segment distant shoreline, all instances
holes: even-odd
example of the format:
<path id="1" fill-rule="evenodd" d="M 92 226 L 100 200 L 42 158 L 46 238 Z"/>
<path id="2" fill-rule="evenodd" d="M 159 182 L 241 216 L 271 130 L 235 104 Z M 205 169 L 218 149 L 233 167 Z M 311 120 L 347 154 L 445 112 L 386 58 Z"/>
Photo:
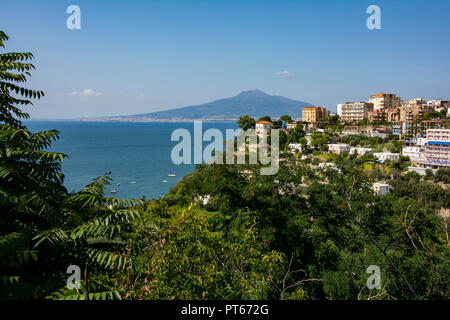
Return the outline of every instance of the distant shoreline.
<path id="1" fill-rule="evenodd" d="M 201 119 L 203 118 L 197 119 L 127 119 L 121 118 L 117 119 L 101 118 L 78 118 L 74 119 L 29 119 L 25 121 L 47 121 L 70 122 L 117 122 L 140 123 L 190 123 L 195 121 L 210 122 L 212 123 L 217 122 L 223 123 L 226 122 L 235 122 L 239 119 Z"/>

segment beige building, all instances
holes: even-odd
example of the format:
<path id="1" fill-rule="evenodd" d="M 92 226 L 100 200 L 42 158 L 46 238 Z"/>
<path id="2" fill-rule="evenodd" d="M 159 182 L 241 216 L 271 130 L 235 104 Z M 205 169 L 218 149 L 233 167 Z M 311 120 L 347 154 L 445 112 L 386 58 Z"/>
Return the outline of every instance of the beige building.
<path id="1" fill-rule="evenodd" d="M 326 119 L 327 115 L 327 113 L 326 108 L 320 107 L 307 107 L 302 109 L 302 121 L 305 122 L 310 123 L 314 123 L 319 122 L 320 119 Z"/>
<path id="2" fill-rule="evenodd" d="M 345 102 L 347 103 L 341 104 L 338 107 L 340 111 L 341 121 L 346 122 L 357 122 L 363 120 L 369 116 L 369 112 L 373 111 L 373 107 L 374 107 L 372 103 L 362 102 Z"/>
<path id="3" fill-rule="evenodd" d="M 396 94 L 392 94 L 380 93 L 381 94 L 377 94 L 370 96 L 369 103 L 372 103 L 374 107 L 374 111 L 378 110 L 389 109 L 394 109 L 401 106 L 401 97 L 396 96 Z"/>

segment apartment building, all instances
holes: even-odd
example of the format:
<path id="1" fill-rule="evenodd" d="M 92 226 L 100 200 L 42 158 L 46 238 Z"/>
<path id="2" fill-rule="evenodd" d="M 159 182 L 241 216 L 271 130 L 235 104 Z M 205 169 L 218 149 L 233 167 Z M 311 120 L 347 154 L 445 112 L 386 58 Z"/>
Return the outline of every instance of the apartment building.
<path id="1" fill-rule="evenodd" d="M 450 129 L 427 129 L 427 142 L 425 146 L 425 160 L 424 164 L 429 165 L 432 167 L 450 167 Z"/>
<path id="2" fill-rule="evenodd" d="M 425 100 L 418 100 L 422 98 L 416 98 L 416 99 L 405 101 L 401 107 L 397 108 L 395 112 L 392 112 L 386 116 L 386 120 L 393 123 L 393 133 L 403 138 L 407 136 L 415 136 L 421 132 L 422 128 L 418 125 L 417 121 L 420 121 L 423 117 L 425 113 L 430 112 L 434 110 L 432 106 L 428 105 Z"/>
<path id="3" fill-rule="evenodd" d="M 340 117 L 342 117 L 342 108 L 343 104 L 338 104 L 337 107 L 337 115 Z"/>
<path id="4" fill-rule="evenodd" d="M 302 113 L 302 121 L 304 122 L 311 123 L 315 123 L 319 122 L 320 119 L 326 119 L 327 117 L 327 112 L 326 108 L 320 107 L 311 107 L 313 106 L 309 107 L 303 108 Z"/>
<path id="5" fill-rule="evenodd" d="M 362 102 L 346 102 L 346 103 L 338 105 L 338 109 L 341 117 L 341 121 L 346 122 L 358 122 L 363 120 L 369 116 L 369 112 L 373 111 L 374 106 L 372 103 Z"/>
<path id="6" fill-rule="evenodd" d="M 381 109 L 375 110 L 368 112 L 368 118 L 370 122 L 390 122 L 397 121 L 398 118 L 399 120 L 399 112 L 398 108 L 384 108 L 386 109 Z"/>
<path id="7" fill-rule="evenodd" d="M 427 104 L 435 110 L 440 112 L 441 110 L 446 108 L 450 108 L 450 101 L 448 100 L 444 100 L 441 99 L 437 100 L 431 100 L 427 101 Z"/>
<path id="8" fill-rule="evenodd" d="M 401 97 L 399 97 L 395 94 L 391 94 L 381 93 L 379 94 L 371 95 L 369 99 L 369 103 L 372 103 L 374 107 L 374 111 L 378 110 L 389 109 L 394 109 L 400 106 L 401 106 Z"/>
<path id="9" fill-rule="evenodd" d="M 272 122 L 264 121 L 260 121 L 255 123 L 255 131 L 256 135 L 269 135 L 271 130 L 272 124 Z"/>

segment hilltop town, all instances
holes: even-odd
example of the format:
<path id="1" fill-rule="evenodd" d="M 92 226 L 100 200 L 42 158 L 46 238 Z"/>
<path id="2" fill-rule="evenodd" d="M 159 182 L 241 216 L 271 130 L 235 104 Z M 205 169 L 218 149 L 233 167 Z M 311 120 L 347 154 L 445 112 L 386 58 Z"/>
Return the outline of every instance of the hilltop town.
<path id="1" fill-rule="evenodd" d="M 440 168 L 440 173 L 450 170 L 450 127 L 449 112 L 450 100 L 426 100 L 419 98 L 404 101 L 395 94 L 380 93 L 370 96 L 368 102 L 348 102 L 337 105 L 337 114 L 333 114 L 323 107 L 303 107 L 301 117 L 296 119 L 287 114 L 274 122 L 267 116 L 256 121 L 247 116 L 241 117 L 237 124 L 245 130 L 254 126 L 257 135 L 268 135 L 272 129 L 281 129 L 280 142 L 280 150 L 285 151 L 285 157 L 279 160 L 290 161 L 288 157 L 294 155 L 298 161 L 309 162 L 318 166 L 333 168 L 336 156 L 346 156 L 359 159 L 366 172 L 384 172 L 378 175 L 379 180 L 372 185 L 376 193 L 386 194 L 390 192 L 391 186 L 385 182 L 386 172 L 395 167 L 402 173 L 413 172 L 421 176 L 435 176 Z"/>

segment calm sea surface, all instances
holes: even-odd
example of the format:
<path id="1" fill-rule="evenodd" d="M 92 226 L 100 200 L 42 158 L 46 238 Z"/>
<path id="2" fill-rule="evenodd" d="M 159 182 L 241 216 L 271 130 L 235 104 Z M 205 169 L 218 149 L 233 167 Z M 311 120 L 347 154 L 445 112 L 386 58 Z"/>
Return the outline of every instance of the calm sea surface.
<path id="1" fill-rule="evenodd" d="M 195 165 L 174 165 L 171 160 L 171 150 L 178 142 L 171 142 L 171 133 L 178 128 L 184 128 L 190 130 L 193 141 L 193 123 L 137 123 L 115 122 L 74 122 L 52 121 L 26 121 L 25 123 L 32 132 L 53 129 L 57 129 L 60 133 L 60 139 L 52 145 L 50 150 L 64 153 L 69 156 L 63 163 L 63 172 L 65 176 L 65 186 L 70 191 L 74 190 L 78 191 L 96 177 L 110 171 L 113 179 L 112 184 L 108 186 L 106 195 L 110 195 L 111 190 L 117 190 L 116 197 L 131 198 L 139 198 L 144 196 L 148 199 L 161 197 L 185 175 L 195 169 Z M 209 128 L 216 128 L 222 131 L 225 138 L 225 129 L 236 129 L 237 125 L 233 123 L 203 123 L 203 132 Z M 168 177 L 173 173 L 177 177 Z M 130 184 L 133 180 L 137 184 Z M 169 181 L 165 184 L 163 180 Z M 205 146 L 210 142 L 205 142 Z"/>

